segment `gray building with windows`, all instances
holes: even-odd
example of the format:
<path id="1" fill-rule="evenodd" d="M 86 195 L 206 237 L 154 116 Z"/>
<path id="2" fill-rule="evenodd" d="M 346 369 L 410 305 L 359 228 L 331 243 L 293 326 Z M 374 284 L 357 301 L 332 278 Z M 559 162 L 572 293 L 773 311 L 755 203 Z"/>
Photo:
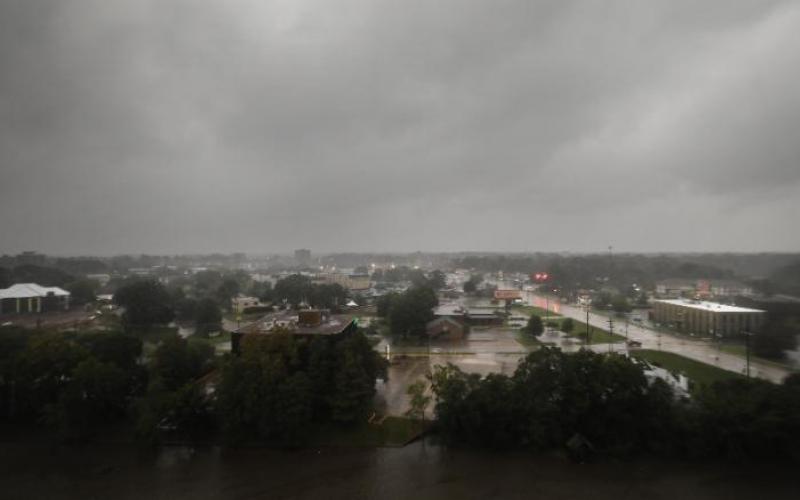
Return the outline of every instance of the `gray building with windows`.
<path id="1" fill-rule="evenodd" d="M 725 337 L 739 335 L 745 333 L 758 333 L 766 321 L 766 311 L 749 308 L 733 306 L 706 301 L 679 299 L 672 300 L 653 300 L 652 320 L 662 325 L 670 327 L 682 332 Z"/>

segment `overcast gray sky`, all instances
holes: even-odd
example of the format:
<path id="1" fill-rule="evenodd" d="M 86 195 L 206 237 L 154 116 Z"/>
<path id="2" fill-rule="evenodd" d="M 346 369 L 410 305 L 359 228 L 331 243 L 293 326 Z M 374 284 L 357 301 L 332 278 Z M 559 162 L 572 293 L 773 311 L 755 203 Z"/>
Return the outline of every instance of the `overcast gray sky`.
<path id="1" fill-rule="evenodd" d="M 800 1 L 464 1 L 197 0 L 75 1 L 0 0 L 0 252 L 31 250 L 62 254 L 159 253 L 225 251 L 272 252 L 307 246 L 317 251 L 495 250 L 500 251 L 600 251 L 610 245 L 621 251 L 700 250 L 800 250 Z"/>

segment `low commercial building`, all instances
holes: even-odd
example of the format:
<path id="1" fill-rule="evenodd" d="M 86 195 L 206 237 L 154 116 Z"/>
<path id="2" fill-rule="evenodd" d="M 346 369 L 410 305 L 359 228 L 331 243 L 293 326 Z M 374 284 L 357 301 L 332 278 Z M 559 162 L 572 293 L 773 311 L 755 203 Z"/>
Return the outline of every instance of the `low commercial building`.
<path id="1" fill-rule="evenodd" d="M 658 323 L 675 329 L 682 332 L 725 337 L 748 333 L 756 333 L 760 331 L 766 320 L 766 312 L 762 310 L 728 305 L 705 301 L 681 299 L 654 300 L 651 319 Z"/>
<path id="2" fill-rule="evenodd" d="M 746 284 L 736 280 L 724 279 L 698 279 L 694 280 L 686 279 L 668 279 L 656 283 L 656 293 L 659 297 L 666 298 L 678 298 L 682 297 L 693 298 L 726 297 L 750 297 L 754 295 L 754 291 L 752 287 Z"/>
<path id="3" fill-rule="evenodd" d="M 666 279 L 656 283 L 656 294 L 661 297 L 670 297 L 693 296 L 696 290 L 696 283 L 694 280 L 684 279 Z"/>
<path id="4" fill-rule="evenodd" d="M 317 275 L 317 281 L 322 283 L 331 284 L 339 284 L 344 288 L 351 291 L 365 291 L 370 289 L 371 285 L 371 280 L 369 274 L 343 273 L 332 272 Z"/>
<path id="5" fill-rule="evenodd" d="M 44 287 L 34 283 L 13 284 L 7 289 L 0 289 L 0 315 L 21 314 L 37 313 L 61 310 L 67 310 L 69 306 L 70 293 L 58 287 Z"/>
<path id="6" fill-rule="evenodd" d="M 498 326 L 504 323 L 505 318 L 501 310 L 494 308 L 476 308 L 468 308 L 464 314 L 464 318 L 467 323 L 472 326 Z"/>
<path id="7" fill-rule="evenodd" d="M 231 334 L 231 349 L 233 353 L 240 353 L 241 343 L 243 338 L 250 335 L 268 335 L 280 332 L 287 332 L 299 337 L 309 338 L 320 337 L 336 337 L 350 334 L 356 331 L 357 326 L 353 315 L 331 314 L 328 310 L 309 309 L 298 311 L 284 311 L 268 314 L 261 318 L 240 328 Z"/>
<path id="8" fill-rule="evenodd" d="M 438 318 L 448 317 L 459 321 L 468 326 L 498 326 L 503 324 L 505 320 L 505 314 L 501 309 L 494 307 L 472 307 L 467 309 L 457 303 L 440 304 L 434 311 L 434 316 Z"/>
<path id="9" fill-rule="evenodd" d="M 465 337 L 469 330 L 468 326 L 461 321 L 451 317 L 444 316 L 434 319 L 426 324 L 426 333 L 431 338 L 443 340 L 459 340 Z"/>
<path id="10" fill-rule="evenodd" d="M 252 308 L 265 307 L 258 298 L 254 297 L 239 296 L 231 299 L 232 310 L 236 315 L 243 314 L 248 308 Z M 262 309 L 261 312 L 265 312 Z"/>

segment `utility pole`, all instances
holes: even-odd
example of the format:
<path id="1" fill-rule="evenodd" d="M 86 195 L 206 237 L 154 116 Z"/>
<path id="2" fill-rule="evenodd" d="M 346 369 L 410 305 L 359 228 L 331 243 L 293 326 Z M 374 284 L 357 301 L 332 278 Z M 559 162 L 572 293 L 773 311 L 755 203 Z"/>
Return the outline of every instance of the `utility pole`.
<path id="1" fill-rule="evenodd" d="M 610 337 L 611 337 L 608 342 L 608 352 L 610 353 L 612 349 L 612 345 L 613 333 L 614 323 L 613 318 L 610 317 L 608 320 Z"/>
<path id="2" fill-rule="evenodd" d="M 589 309 L 587 306 L 586 311 L 586 336 L 587 346 L 592 344 L 591 343 L 590 331 L 589 316 Z"/>
<path id="3" fill-rule="evenodd" d="M 750 378 L 750 342 L 751 332 L 746 331 L 742 333 L 744 333 L 746 340 L 746 374 L 747 378 Z"/>

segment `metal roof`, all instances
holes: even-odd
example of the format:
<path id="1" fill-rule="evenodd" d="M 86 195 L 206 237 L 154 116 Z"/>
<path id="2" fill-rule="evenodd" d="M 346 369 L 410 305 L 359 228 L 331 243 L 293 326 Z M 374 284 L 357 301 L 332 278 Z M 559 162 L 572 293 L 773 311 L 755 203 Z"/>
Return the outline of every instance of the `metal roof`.
<path id="1" fill-rule="evenodd" d="M 764 313 L 765 311 L 757 309 L 747 308 L 722 304 L 706 301 L 700 301 L 675 299 L 676 300 L 659 300 L 653 301 L 668 304 L 706 311 L 715 312 L 740 313 Z"/>
<path id="2" fill-rule="evenodd" d="M 15 284 L 8 288 L 4 289 L 0 289 L 0 299 L 21 298 L 44 297 L 49 295 L 62 296 L 69 296 L 70 293 L 58 287 L 43 287 L 34 283 L 23 283 L 21 284 Z"/>

